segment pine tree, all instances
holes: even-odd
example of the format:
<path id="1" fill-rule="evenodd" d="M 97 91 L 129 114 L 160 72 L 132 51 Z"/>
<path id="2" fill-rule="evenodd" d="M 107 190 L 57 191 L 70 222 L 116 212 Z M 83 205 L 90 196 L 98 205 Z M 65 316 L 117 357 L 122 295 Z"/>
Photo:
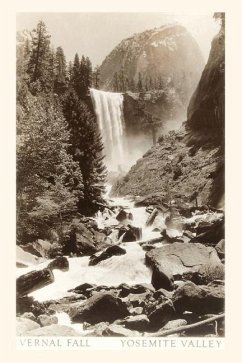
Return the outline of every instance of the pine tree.
<path id="1" fill-rule="evenodd" d="M 37 28 L 32 31 L 32 41 L 30 58 L 29 60 L 27 73 L 29 74 L 29 85 L 31 90 L 34 95 L 37 92 L 48 92 L 52 89 L 51 68 L 51 57 L 50 40 L 50 36 L 47 31 L 46 27 L 43 21 L 41 21 L 37 24 Z"/>
<path id="2" fill-rule="evenodd" d="M 102 196 L 104 189 L 104 185 L 106 174 L 106 169 L 103 163 L 103 146 L 101 137 L 97 125 L 95 117 L 91 113 L 85 103 L 80 100 L 74 90 L 70 89 L 67 93 L 63 101 L 63 113 L 68 123 L 71 137 L 71 146 L 70 151 L 73 156 L 74 160 L 78 162 L 82 173 L 84 189 L 84 200 L 81 200 L 79 204 L 79 210 L 86 214 L 91 214 L 98 209 L 98 203 L 103 201 Z"/>
<path id="3" fill-rule="evenodd" d="M 73 64 L 71 60 L 68 64 L 68 68 L 67 73 L 68 84 L 70 84 L 72 78 L 73 72 Z"/>
<path id="4" fill-rule="evenodd" d="M 80 62 L 78 54 L 76 53 L 75 55 L 73 64 L 71 77 L 70 82 L 71 85 L 79 96 L 80 93 L 80 86 L 81 82 L 80 69 Z"/>
<path id="5" fill-rule="evenodd" d="M 55 57 L 55 78 L 54 91 L 58 94 L 60 95 L 64 93 L 66 89 L 67 85 L 67 72 L 66 61 L 63 49 L 61 48 L 63 47 L 57 47 Z"/>
<path id="6" fill-rule="evenodd" d="M 95 89 L 99 89 L 100 75 L 99 65 L 98 67 L 97 65 L 94 69 L 93 73 L 93 77 L 92 84 Z"/>
<path id="7" fill-rule="evenodd" d="M 17 90 L 17 101 L 22 102 L 23 100 L 26 96 L 28 89 L 27 82 L 28 84 L 28 79 L 27 70 L 30 54 L 31 51 L 29 38 L 23 39 L 23 37 L 21 34 L 17 34 L 20 39 L 18 39 L 18 43 L 16 51 L 16 78 L 17 82 L 16 86 Z"/>

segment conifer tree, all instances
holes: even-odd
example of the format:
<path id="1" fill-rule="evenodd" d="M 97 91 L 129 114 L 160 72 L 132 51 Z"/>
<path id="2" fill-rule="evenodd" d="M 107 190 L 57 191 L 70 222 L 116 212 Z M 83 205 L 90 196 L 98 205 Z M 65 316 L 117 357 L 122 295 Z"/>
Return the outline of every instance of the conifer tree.
<path id="1" fill-rule="evenodd" d="M 96 120 L 89 110 L 86 104 L 81 101 L 74 90 L 70 89 L 67 93 L 63 101 L 63 113 L 68 123 L 71 137 L 71 146 L 70 151 L 73 156 L 74 160 L 78 162 L 82 173 L 84 189 L 84 200 L 81 200 L 79 204 L 79 210 L 86 214 L 91 214 L 98 209 L 98 203 L 102 202 L 102 196 L 104 189 L 104 185 L 106 174 L 106 168 L 103 163 L 103 146 L 101 137 L 97 125 Z"/>
<path id="2" fill-rule="evenodd" d="M 32 30 L 32 37 L 31 52 L 27 72 L 29 76 L 29 82 L 30 88 L 33 94 L 37 92 L 48 92 L 52 89 L 51 68 L 51 57 L 50 40 L 50 36 L 47 31 L 46 27 L 43 21 L 40 21 L 37 25 L 36 29 Z"/>
<path id="3" fill-rule="evenodd" d="M 80 93 L 80 86 L 81 82 L 80 69 L 80 62 L 78 54 L 76 53 L 75 55 L 73 64 L 71 77 L 70 82 L 71 85 L 79 96 Z"/>
<path id="4" fill-rule="evenodd" d="M 100 75 L 99 65 L 98 67 L 97 65 L 94 69 L 93 73 L 93 77 L 92 84 L 95 89 L 99 89 Z"/>
<path id="5" fill-rule="evenodd" d="M 67 85 L 67 72 L 66 61 L 63 49 L 61 48 L 63 47 L 57 47 L 56 53 L 55 56 L 55 70 L 56 74 L 55 79 L 54 91 L 58 94 L 62 94 L 65 92 Z"/>

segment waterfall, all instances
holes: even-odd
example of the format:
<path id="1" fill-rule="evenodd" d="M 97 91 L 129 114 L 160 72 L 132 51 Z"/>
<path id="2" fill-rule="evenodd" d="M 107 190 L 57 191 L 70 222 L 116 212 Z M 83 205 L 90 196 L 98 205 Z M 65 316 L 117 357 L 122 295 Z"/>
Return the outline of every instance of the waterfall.
<path id="1" fill-rule="evenodd" d="M 90 92 L 92 100 L 97 118 L 100 131 L 102 136 L 104 147 L 104 151 L 106 159 L 106 164 L 109 170 L 116 170 L 120 168 L 124 163 L 124 132 L 123 109 L 123 95 L 120 93 L 107 92 L 91 88 Z"/>

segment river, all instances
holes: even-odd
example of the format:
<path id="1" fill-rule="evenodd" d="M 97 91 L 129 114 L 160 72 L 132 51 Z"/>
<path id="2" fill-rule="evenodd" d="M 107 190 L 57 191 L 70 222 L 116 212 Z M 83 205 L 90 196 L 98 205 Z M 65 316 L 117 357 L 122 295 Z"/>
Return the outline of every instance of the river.
<path id="1" fill-rule="evenodd" d="M 142 228 L 142 241 L 120 243 L 120 246 L 126 250 L 126 255 L 114 256 L 106 260 L 102 261 L 97 265 L 93 266 L 89 266 L 89 256 L 77 257 L 68 257 L 69 265 L 69 270 L 64 272 L 59 270 L 53 270 L 55 280 L 53 283 L 33 292 L 29 295 L 41 302 L 52 299 L 58 299 L 71 294 L 67 291 L 83 283 L 88 283 L 97 285 L 116 286 L 122 283 L 130 285 L 141 283 L 151 283 L 151 271 L 145 264 L 145 252 L 138 242 L 141 242 L 160 237 L 160 232 L 154 232 L 152 227 L 147 227 L 145 225 L 149 215 L 146 211 L 145 207 L 134 207 L 133 201 L 125 198 L 109 198 L 110 185 L 108 185 L 105 197 L 108 201 L 109 205 L 114 206 L 119 206 L 132 213 L 133 217 L 132 225 Z M 113 227 L 114 231 L 118 223 L 116 216 L 118 212 L 118 207 L 115 212 L 104 211 L 103 213 L 98 212 L 95 218 L 99 228 L 108 227 Z M 31 265 L 25 268 L 17 268 L 17 277 L 33 270 L 43 269 L 49 264 L 50 260 L 36 265 Z M 113 243 L 117 243 L 114 238 Z"/>

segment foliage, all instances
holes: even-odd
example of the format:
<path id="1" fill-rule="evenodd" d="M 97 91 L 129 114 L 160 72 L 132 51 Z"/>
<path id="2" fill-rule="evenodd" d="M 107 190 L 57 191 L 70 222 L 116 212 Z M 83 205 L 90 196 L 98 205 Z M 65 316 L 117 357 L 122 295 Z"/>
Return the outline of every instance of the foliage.
<path id="1" fill-rule="evenodd" d="M 62 216 L 67 213 L 75 212 L 77 201 L 81 198 L 83 191 L 82 177 L 78 165 L 67 152 L 69 138 L 69 134 L 65 120 L 59 111 L 55 99 L 42 96 L 35 97 L 28 92 L 23 105 L 18 104 L 17 115 L 17 220 L 18 227 L 17 234 L 18 240 L 33 239 L 40 237 L 46 228 L 56 224 L 61 225 L 62 221 Z"/>
<path id="2" fill-rule="evenodd" d="M 71 146 L 70 151 L 75 161 L 78 161 L 83 176 L 84 192 L 84 199 L 79 204 L 80 211 L 90 214 L 89 213 L 97 209 L 97 203 L 103 202 L 102 198 L 102 194 L 104 190 L 104 184 L 106 173 L 106 169 L 103 163 L 103 146 L 100 134 L 96 124 L 96 120 L 87 107 L 78 97 L 76 93 L 73 89 L 70 89 L 63 100 L 63 113 L 68 123 L 71 137 Z"/>
<path id="3" fill-rule="evenodd" d="M 33 30 L 31 34 L 32 36 L 31 49 L 27 72 L 29 76 L 29 86 L 33 94 L 40 92 L 47 92 L 51 90 L 52 84 L 52 70 L 53 56 L 51 51 L 50 42 L 50 36 L 48 33 L 44 22 L 40 21 L 37 25 L 36 29 Z"/>

